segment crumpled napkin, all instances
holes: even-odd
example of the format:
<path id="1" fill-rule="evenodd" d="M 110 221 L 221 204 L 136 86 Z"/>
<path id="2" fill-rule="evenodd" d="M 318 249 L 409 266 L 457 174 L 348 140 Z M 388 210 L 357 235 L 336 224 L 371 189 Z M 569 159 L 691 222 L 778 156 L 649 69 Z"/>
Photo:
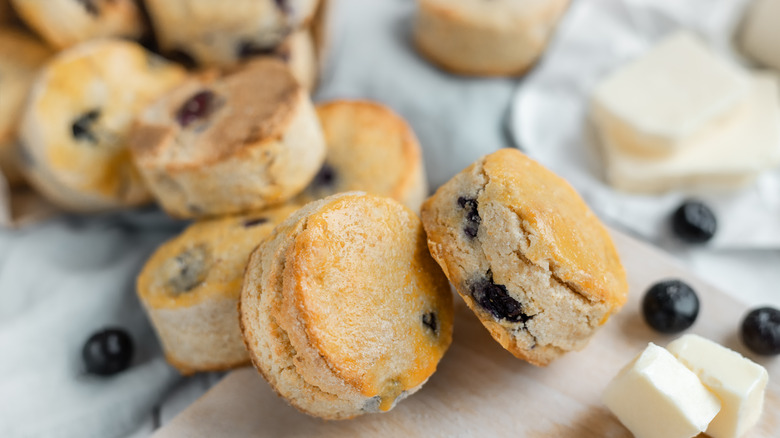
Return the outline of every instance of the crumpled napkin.
<path id="1" fill-rule="evenodd" d="M 511 118 L 511 128 L 521 148 L 534 158 L 568 180 L 583 196 L 591 207 L 602 217 L 649 240 L 658 242 L 668 238 L 668 217 L 684 198 L 692 196 L 702 199 L 713 208 L 719 220 L 719 232 L 707 247 L 729 249 L 780 248 L 780 170 L 766 172 L 751 186 L 733 193 L 671 193 L 655 196 L 626 194 L 612 189 L 603 178 L 598 144 L 586 120 L 586 110 L 591 90 L 608 72 L 641 54 L 656 41 L 679 28 L 692 29 L 725 56 L 744 63 L 734 49 L 733 38 L 748 0 L 580 0 L 572 4 L 542 62 L 523 82 L 514 99 Z"/>

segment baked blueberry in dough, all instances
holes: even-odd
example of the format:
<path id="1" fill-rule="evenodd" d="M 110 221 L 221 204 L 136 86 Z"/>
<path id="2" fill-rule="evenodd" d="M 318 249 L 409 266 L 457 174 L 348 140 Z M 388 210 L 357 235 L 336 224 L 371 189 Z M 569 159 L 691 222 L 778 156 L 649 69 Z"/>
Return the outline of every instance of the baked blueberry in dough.
<path id="1" fill-rule="evenodd" d="M 414 39 L 416 47 L 421 54 L 442 68 L 455 73 L 470 75 L 497 76 L 518 75 L 528 70 L 540 57 L 552 35 L 560 18 L 569 4 L 569 0 L 417 0 L 418 7 L 414 27 Z"/>
<path id="2" fill-rule="evenodd" d="M 318 6 L 318 0 L 232 0 L 228 3 L 211 0 L 147 0 L 146 4 L 162 51 L 186 56 L 201 66 L 227 66 L 253 55 L 272 53 L 287 36 L 310 22 Z"/>
<path id="3" fill-rule="evenodd" d="M 177 217 L 202 217 L 253 211 L 282 203 L 296 195 L 312 180 L 322 164 L 325 153 L 325 143 L 314 109 L 307 92 L 294 78 L 285 63 L 271 58 L 260 58 L 222 76 L 209 72 L 189 80 L 147 108 L 139 118 L 132 135 L 131 147 L 134 159 L 149 188 L 162 207 L 170 214 Z"/>
<path id="4" fill-rule="evenodd" d="M 414 211 L 418 211 L 427 193 L 427 184 L 421 148 L 412 130 L 402 118 L 388 108 L 374 102 L 355 100 L 337 100 L 318 105 L 316 110 L 324 134 L 327 147 L 325 162 L 311 183 L 296 199 L 300 204 L 341 192 L 359 190 L 396 199 Z"/>
<path id="5" fill-rule="evenodd" d="M 458 292 L 495 339 L 512 354 L 533 364 L 544 366 L 568 351 L 582 349 L 600 326 L 625 303 L 627 292 L 625 273 L 608 232 L 570 185 L 515 149 L 504 149 L 482 158 L 444 184 L 422 207 L 422 220 L 427 234 L 429 250 Z"/>
<path id="6" fill-rule="evenodd" d="M 59 49 L 65 48 L 87 40 L 104 37 L 120 37 L 138 40 L 146 33 L 146 26 L 138 0 L 12 0 L 14 7 L 23 20 L 52 46 Z"/>
<path id="7" fill-rule="evenodd" d="M 255 213 L 196 222 L 178 236 L 159 247 L 146 263 L 138 278 L 137 292 L 162 344 L 167 360 L 183 374 L 230 369 L 248 363 L 249 359 L 241 337 L 238 321 L 237 305 L 241 289 L 243 274 L 249 255 L 262 240 L 269 235 L 275 226 L 296 209 L 292 205 Z"/>
<path id="8" fill-rule="evenodd" d="M 22 169 L 27 179 L 39 192 L 63 208 L 76 211 L 91 212 L 137 205 L 150 201 L 150 197 L 129 156 L 128 135 L 133 119 L 142 108 L 184 79 L 185 73 L 183 69 L 147 51 L 136 43 L 117 39 L 102 39 L 87 42 L 60 52 L 45 65 L 32 84 L 21 121 L 19 150 L 24 159 Z"/>
<path id="9" fill-rule="evenodd" d="M 240 301 L 240 323 L 246 345 L 254 365 L 276 391 L 294 406 L 309 414 L 328 419 L 344 419 L 367 413 L 387 411 L 402 399 L 418 390 L 434 371 L 451 341 L 453 317 L 452 296 L 448 282 L 428 253 L 423 229 L 416 215 L 397 201 L 360 192 L 347 192 L 310 203 L 281 223 L 249 259 Z"/>
<path id="10" fill-rule="evenodd" d="M 34 77 L 42 64 L 52 55 L 52 51 L 36 38 L 26 32 L 3 26 L 0 30 L 0 97 L 0 153 L 0 170 L 7 181 L 13 185 L 22 182 L 22 176 L 18 168 L 17 155 L 15 150 L 17 141 L 17 130 L 23 106 Z"/>

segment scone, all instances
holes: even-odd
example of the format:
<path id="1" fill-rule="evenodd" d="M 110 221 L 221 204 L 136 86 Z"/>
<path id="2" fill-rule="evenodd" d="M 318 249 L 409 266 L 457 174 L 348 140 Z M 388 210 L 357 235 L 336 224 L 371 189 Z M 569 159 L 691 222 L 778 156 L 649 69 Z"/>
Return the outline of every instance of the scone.
<path id="1" fill-rule="evenodd" d="M 317 7 L 318 0 L 234 0 L 227 3 L 210 0 L 147 0 L 146 4 L 162 51 L 183 56 L 202 66 L 224 66 L 231 65 L 249 56 L 271 52 L 287 35 L 309 23 Z"/>
<path id="2" fill-rule="evenodd" d="M 15 10 L 25 22 L 51 45 L 59 49 L 66 48 L 81 42 L 100 37 L 120 37 L 138 40 L 147 32 L 143 14 L 137 0 L 12 0 Z"/>
<path id="3" fill-rule="evenodd" d="M 131 146 L 133 157 L 149 188 L 166 212 L 177 217 L 198 217 L 253 211 L 284 202 L 297 194 L 310 182 L 321 166 L 325 155 L 325 144 L 315 111 L 307 93 L 292 76 L 286 65 L 277 60 L 267 58 L 253 61 L 242 68 L 223 77 L 205 75 L 189 80 L 147 108 L 140 117 L 133 132 Z"/>
<path id="4" fill-rule="evenodd" d="M 451 341 L 453 317 L 452 296 L 446 279 L 428 253 L 421 224 L 413 212 L 396 201 L 359 192 L 348 192 L 310 203 L 284 221 L 251 256 L 247 267 L 239 306 L 241 328 L 248 351 L 255 366 L 278 393 L 303 412 L 327 419 L 344 419 L 371 412 L 387 411 L 403 398 L 417 391 L 432 374 Z"/>
<path id="5" fill-rule="evenodd" d="M 66 209 L 85 212 L 99 211 L 141 204 L 148 201 L 150 197 L 131 161 L 127 145 L 130 126 L 136 113 L 154 99 L 183 80 L 185 73 L 183 69 L 145 50 L 136 43 L 115 39 L 102 39 L 87 42 L 61 52 L 45 65 L 33 83 L 21 121 L 19 151 L 21 155 L 21 166 L 28 182 L 53 202 Z"/>
<path id="6" fill-rule="evenodd" d="M 324 164 L 310 185 L 295 200 L 302 204 L 340 192 L 359 190 L 396 199 L 414 211 L 419 212 L 420 206 L 427 195 L 427 185 L 422 155 L 419 144 L 412 130 L 402 118 L 377 102 L 338 100 L 316 106 L 317 112 L 325 137 L 327 152 Z"/>
<path id="7" fill-rule="evenodd" d="M 8 27 L 1 27 L 0 32 L 0 97 L 0 153 L 0 170 L 10 184 L 19 184 L 22 180 L 16 160 L 15 146 L 17 139 L 17 129 L 24 102 L 34 77 L 43 62 L 52 55 L 51 50 L 38 40 L 28 33 Z"/>
<path id="8" fill-rule="evenodd" d="M 16 15 L 13 10 L 10 4 L 10 0 L 0 0 L 0 23 L 11 23 L 17 20 Z"/>
<path id="9" fill-rule="evenodd" d="M 307 90 L 312 90 L 315 88 L 320 70 L 318 56 L 312 34 L 307 30 L 302 30 L 294 33 L 287 37 L 274 51 L 271 55 L 281 60 L 287 64 L 296 80 Z"/>
<path id="10" fill-rule="evenodd" d="M 519 75 L 529 69 L 541 55 L 552 35 L 560 18 L 569 4 L 569 0 L 417 0 L 418 6 L 414 24 L 414 39 L 416 47 L 422 55 L 442 68 L 451 72 L 468 75 L 497 76 Z"/>
<path id="11" fill-rule="evenodd" d="M 162 344 L 167 360 L 184 375 L 196 372 L 225 370 L 249 363 L 249 359 L 241 337 L 238 321 L 237 305 L 240 294 L 243 275 L 249 255 L 277 224 L 294 211 L 295 207 L 283 207 L 253 214 L 196 222 L 179 235 L 161 246 L 149 259 L 138 277 L 137 292 Z"/>
<path id="12" fill-rule="evenodd" d="M 422 207 L 422 219 L 428 238 L 428 248 L 461 296 L 496 340 L 512 354 L 535 365 L 544 366 L 566 352 L 583 348 L 598 327 L 623 305 L 627 297 L 626 276 L 615 248 L 607 231 L 570 185 L 517 150 L 503 149 L 482 158 L 444 184 Z"/>

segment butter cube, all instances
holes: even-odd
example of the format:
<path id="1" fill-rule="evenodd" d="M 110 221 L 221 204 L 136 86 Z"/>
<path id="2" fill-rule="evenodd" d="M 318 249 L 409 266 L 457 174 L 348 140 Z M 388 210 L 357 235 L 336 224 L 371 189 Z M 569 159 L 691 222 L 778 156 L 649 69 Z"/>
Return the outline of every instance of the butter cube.
<path id="1" fill-rule="evenodd" d="M 743 50 L 751 57 L 762 64 L 780 71 L 780 0 L 756 0 L 748 10 L 742 26 L 741 43 Z"/>
<path id="2" fill-rule="evenodd" d="M 639 58 L 614 72 L 595 89 L 592 105 L 592 118 L 602 134 L 610 138 L 627 151 L 641 156 L 665 156 L 681 149 L 686 141 L 718 120 L 730 117 L 745 99 L 749 91 L 749 82 L 747 74 L 742 68 L 722 59 L 710 51 L 696 36 L 686 31 L 681 31 L 667 38 Z"/>
<path id="3" fill-rule="evenodd" d="M 720 409 L 720 401 L 704 387 L 697 376 L 682 364 L 668 351 L 651 342 L 642 353 L 619 372 L 617 376 L 610 382 L 603 395 L 603 402 L 637 438 L 690 438 L 706 430 L 708 425 Z"/>
<path id="4" fill-rule="evenodd" d="M 764 393 L 768 380 L 768 374 L 765 368 L 742 356 L 738 353 L 697 335 L 685 335 L 668 345 L 667 349 L 681 362 L 698 376 L 704 385 L 719 398 L 722 404 L 720 411 L 707 428 L 706 433 L 713 438 L 736 438 L 742 435 L 758 421 L 763 408 Z"/>
<path id="5" fill-rule="evenodd" d="M 780 102 L 777 81 L 768 74 L 753 75 L 749 96 L 738 116 L 722 120 L 706 128 L 695 137 L 688 141 L 686 147 L 671 156 L 660 159 L 651 159 L 631 153 L 622 147 L 621 139 L 612 137 L 608 132 L 602 132 L 601 139 L 606 162 L 606 176 L 611 186 L 624 191 L 640 193 L 658 193 L 677 188 L 702 187 L 728 189 L 751 183 L 760 172 L 776 167 L 780 161 Z"/>

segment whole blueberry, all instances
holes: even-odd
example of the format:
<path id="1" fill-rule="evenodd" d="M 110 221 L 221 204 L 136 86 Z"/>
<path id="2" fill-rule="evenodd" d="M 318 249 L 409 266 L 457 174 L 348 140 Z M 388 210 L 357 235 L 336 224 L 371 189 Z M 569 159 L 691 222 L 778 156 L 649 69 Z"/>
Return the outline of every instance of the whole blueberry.
<path id="1" fill-rule="evenodd" d="M 131 338 L 124 329 L 116 328 L 108 328 L 94 334 L 88 339 L 83 348 L 82 355 L 87 373 L 105 376 L 115 374 L 124 370 L 129 366 L 133 356 L 134 346 Z"/>
<path id="2" fill-rule="evenodd" d="M 646 292 L 642 305 L 643 316 L 648 325 L 661 333 L 678 333 L 691 327 L 696 320 L 699 310 L 699 300 L 694 290 L 687 284 L 679 280 L 666 280 L 655 284 Z"/>
<path id="3" fill-rule="evenodd" d="M 743 320 L 741 327 L 741 337 L 743 342 L 749 349 L 758 354 L 765 355 L 775 355 L 780 354 L 780 310 L 770 307 L 762 307 L 750 311 Z"/>
<path id="4" fill-rule="evenodd" d="M 676 236 L 682 240 L 691 243 L 703 243 L 708 241 L 713 238 L 717 230 L 717 220 L 712 210 L 702 202 L 694 200 L 688 200 L 681 205 L 674 213 L 672 217 L 672 229 Z"/>

